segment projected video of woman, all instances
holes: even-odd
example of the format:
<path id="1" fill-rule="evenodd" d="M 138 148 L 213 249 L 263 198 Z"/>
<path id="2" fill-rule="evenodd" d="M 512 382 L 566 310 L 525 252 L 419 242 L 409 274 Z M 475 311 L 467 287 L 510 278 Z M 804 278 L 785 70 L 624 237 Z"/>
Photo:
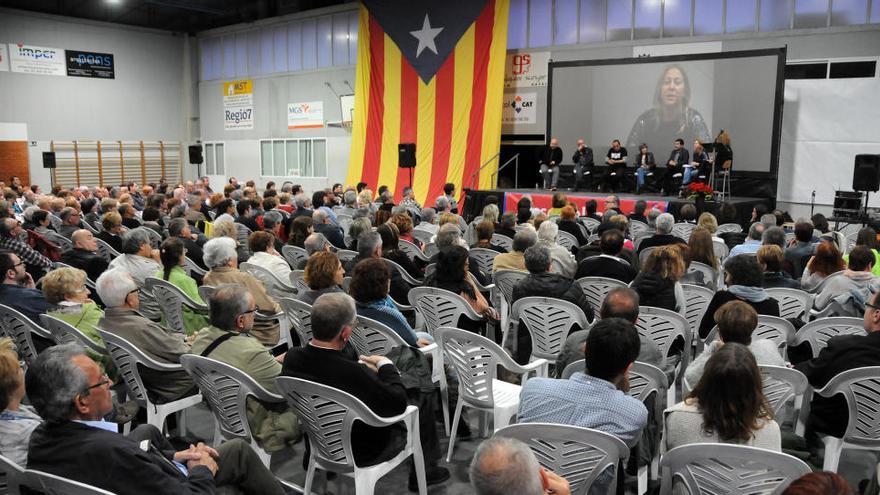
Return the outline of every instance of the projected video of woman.
<path id="1" fill-rule="evenodd" d="M 641 143 L 647 143 L 649 147 L 656 149 L 667 149 L 676 138 L 682 138 L 687 144 L 696 141 L 709 142 L 711 138 L 706 122 L 698 111 L 690 107 L 691 95 L 691 87 L 686 73 L 680 65 L 669 65 L 661 74 L 657 82 L 653 100 L 653 108 L 647 110 L 638 117 L 628 136 L 627 145 L 634 147 Z"/>

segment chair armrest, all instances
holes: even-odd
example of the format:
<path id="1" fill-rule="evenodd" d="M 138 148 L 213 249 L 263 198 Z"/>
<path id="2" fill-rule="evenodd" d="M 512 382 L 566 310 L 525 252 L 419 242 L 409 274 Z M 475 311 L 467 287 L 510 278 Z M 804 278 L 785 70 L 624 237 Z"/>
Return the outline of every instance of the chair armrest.
<path id="1" fill-rule="evenodd" d="M 399 311 L 412 311 L 414 310 L 413 306 L 408 305 L 397 302 L 393 297 L 391 299 L 393 303 Z"/>
<path id="2" fill-rule="evenodd" d="M 417 349 L 424 354 L 433 354 L 439 348 L 437 343 L 431 343 L 431 344 L 421 347 Z"/>
<path id="3" fill-rule="evenodd" d="M 514 361 L 506 352 L 499 355 L 499 364 L 506 369 L 512 372 L 523 375 L 535 371 L 537 376 L 544 377 L 548 376 L 548 371 L 549 363 L 546 359 L 540 358 L 525 365 L 521 365 Z"/>
<path id="4" fill-rule="evenodd" d="M 285 312 L 270 313 L 262 312 L 258 310 L 254 312 L 255 320 L 262 321 L 266 321 L 279 319 L 285 317 Z"/>
<path id="5" fill-rule="evenodd" d="M 405 421 L 410 417 L 414 417 L 418 412 L 418 408 L 412 405 L 408 405 L 405 411 L 398 415 L 390 417 L 383 417 L 376 415 L 370 410 L 367 407 L 366 411 L 360 411 L 363 413 L 360 420 L 371 426 L 378 427 L 383 427 L 392 425 L 401 421 Z"/>
<path id="6" fill-rule="evenodd" d="M 148 361 L 140 361 L 137 363 L 143 365 L 151 370 L 167 372 L 174 371 L 185 371 L 181 364 L 173 363 L 162 363 L 152 359 Z"/>

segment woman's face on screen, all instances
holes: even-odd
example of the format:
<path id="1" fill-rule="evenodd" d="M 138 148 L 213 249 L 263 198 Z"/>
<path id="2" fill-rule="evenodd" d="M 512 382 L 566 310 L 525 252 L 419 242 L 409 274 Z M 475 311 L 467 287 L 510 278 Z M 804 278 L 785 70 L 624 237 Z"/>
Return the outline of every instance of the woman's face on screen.
<path id="1" fill-rule="evenodd" d="M 679 103 L 684 96 L 685 90 L 684 77 L 680 70 L 676 68 L 671 68 L 666 71 L 661 88 L 661 102 L 666 105 L 675 105 Z"/>

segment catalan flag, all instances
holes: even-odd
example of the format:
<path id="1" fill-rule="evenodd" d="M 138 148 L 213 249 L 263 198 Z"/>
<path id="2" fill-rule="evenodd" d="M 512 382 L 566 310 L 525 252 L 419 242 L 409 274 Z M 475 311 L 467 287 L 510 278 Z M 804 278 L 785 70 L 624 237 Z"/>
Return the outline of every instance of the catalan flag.
<path id="1" fill-rule="evenodd" d="M 499 152 L 500 144 L 504 67 L 506 54 L 509 0 L 428 0 L 404 2 L 399 0 L 363 0 L 360 9 L 354 109 L 348 183 L 365 182 L 374 190 L 381 185 L 387 185 L 399 199 L 401 188 L 409 184 L 409 170 L 398 168 L 398 143 L 416 143 L 417 166 L 413 172 L 412 186 L 418 202 L 431 206 L 447 182 L 454 183 L 459 194 L 464 187 L 490 188 L 499 162 L 494 161 L 471 180 L 482 164 Z"/>

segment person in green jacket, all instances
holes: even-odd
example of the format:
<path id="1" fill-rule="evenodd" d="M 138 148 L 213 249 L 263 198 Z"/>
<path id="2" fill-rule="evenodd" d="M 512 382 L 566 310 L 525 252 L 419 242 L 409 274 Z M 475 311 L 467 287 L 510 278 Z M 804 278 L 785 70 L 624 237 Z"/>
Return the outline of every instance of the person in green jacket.
<path id="1" fill-rule="evenodd" d="M 257 309 L 254 298 L 245 287 L 233 284 L 218 285 L 210 300 L 210 326 L 200 331 L 192 345 L 191 353 L 220 361 L 240 370 L 252 378 L 269 392 L 278 394 L 274 379 L 281 374 L 284 353 L 276 359 L 263 344 L 249 334 L 254 322 L 254 314 Z M 247 401 L 247 421 L 258 445 L 269 453 L 277 452 L 293 444 L 301 438 L 300 421 L 286 403 L 266 404 L 249 397 Z M 213 350 L 208 348 L 214 344 Z"/>
<path id="2" fill-rule="evenodd" d="M 880 277 L 880 251 L 878 251 L 878 243 L 876 231 L 872 228 L 868 227 L 864 227 L 858 231 L 855 246 L 865 246 L 871 249 L 874 256 L 874 262 L 872 272 L 874 276 Z M 849 254 L 847 254 L 842 257 L 848 266 L 849 260 Z"/>
<path id="3" fill-rule="evenodd" d="M 164 268 L 156 276 L 174 285 L 196 303 L 205 304 L 198 292 L 196 281 L 185 272 L 182 267 L 185 262 L 186 250 L 182 241 L 178 238 L 169 238 L 160 245 L 160 258 Z M 184 326 L 186 335 L 190 336 L 209 325 L 208 318 L 204 315 L 196 312 L 187 307 L 182 306 Z"/>
<path id="4" fill-rule="evenodd" d="M 80 269 L 69 267 L 62 267 L 49 272 L 42 280 L 42 290 L 47 301 L 56 307 L 46 314 L 64 321 L 77 329 L 96 343 L 103 347 L 105 345 L 95 328 L 104 315 L 104 311 L 90 298 L 90 291 L 85 284 L 87 277 L 86 272 Z M 112 368 L 112 361 L 107 354 L 101 355 L 89 350 L 89 355 L 105 369 Z"/>

